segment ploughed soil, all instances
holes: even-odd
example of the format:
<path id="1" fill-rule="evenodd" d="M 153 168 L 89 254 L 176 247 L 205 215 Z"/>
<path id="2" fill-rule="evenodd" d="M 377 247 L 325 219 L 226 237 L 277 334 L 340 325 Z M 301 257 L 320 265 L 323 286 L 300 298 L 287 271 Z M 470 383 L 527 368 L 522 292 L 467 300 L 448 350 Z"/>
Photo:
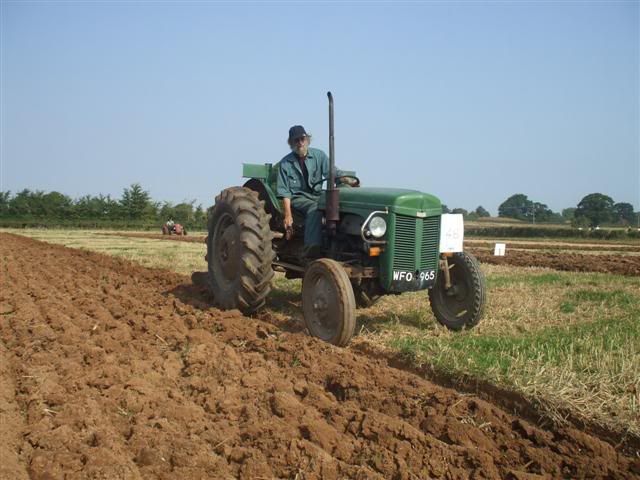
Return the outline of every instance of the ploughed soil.
<path id="1" fill-rule="evenodd" d="M 172 235 L 166 235 L 154 233 L 126 232 L 127 233 L 121 232 L 123 233 L 117 232 L 119 233 L 100 233 L 100 235 L 115 236 L 120 236 L 138 238 L 168 240 L 187 242 L 194 243 L 204 243 L 206 236 Z"/>
<path id="2" fill-rule="evenodd" d="M 530 242 L 515 240 L 511 240 L 502 242 L 507 244 L 507 248 L 515 248 L 519 250 L 557 250 L 568 251 L 573 250 L 582 252 L 586 251 L 595 253 L 602 252 L 640 253 L 640 243 L 632 244 L 608 243 L 583 243 L 556 241 L 546 241 Z M 474 238 L 465 238 L 465 242 L 467 246 L 493 248 L 496 242 L 495 240 L 485 240 Z"/>
<path id="3" fill-rule="evenodd" d="M 61 479 L 65 478 L 114 479 L 159 478 L 165 479 L 248 478 L 332 479 L 487 478 L 535 479 L 540 478 L 640 478 L 640 459 L 626 456 L 610 444 L 573 428 L 543 429 L 477 397 L 439 386 L 409 372 L 390 367 L 386 360 L 349 349 L 336 348 L 301 333 L 299 327 L 287 331 L 268 322 L 207 307 L 207 296 L 183 276 L 157 269 L 150 269 L 116 258 L 0 233 L 0 423 L 2 427 L 0 479 Z"/>
<path id="4" fill-rule="evenodd" d="M 546 252 L 527 250 L 516 250 L 507 248 L 504 256 L 493 256 L 493 249 L 473 247 L 464 249 L 476 256 L 480 261 L 484 263 L 530 267 L 543 267 L 565 271 L 594 272 L 608 273 L 631 276 L 640 276 L 640 256 L 618 254 L 614 255 L 600 254 L 596 255 L 564 252 Z"/>

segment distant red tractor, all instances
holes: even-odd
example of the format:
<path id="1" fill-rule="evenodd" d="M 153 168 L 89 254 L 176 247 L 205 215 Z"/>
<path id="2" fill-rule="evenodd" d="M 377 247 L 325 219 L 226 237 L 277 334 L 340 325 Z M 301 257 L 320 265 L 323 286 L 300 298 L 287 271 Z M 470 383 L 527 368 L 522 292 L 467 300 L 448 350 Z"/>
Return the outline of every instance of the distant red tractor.
<path id="1" fill-rule="evenodd" d="M 186 230 L 181 224 L 168 222 L 162 225 L 162 235 L 188 235 Z"/>

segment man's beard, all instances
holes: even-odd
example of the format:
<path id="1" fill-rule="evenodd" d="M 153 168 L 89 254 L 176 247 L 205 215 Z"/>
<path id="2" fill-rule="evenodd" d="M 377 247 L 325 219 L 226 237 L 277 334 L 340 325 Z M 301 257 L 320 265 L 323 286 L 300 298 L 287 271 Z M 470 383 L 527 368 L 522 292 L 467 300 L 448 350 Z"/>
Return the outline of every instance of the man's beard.
<path id="1" fill-rule="evenodd" d="M 302 157 L 306 156 L 308 152 L 308 145 L 295 145 L 291 147 L 292 150 L 297 156 Z"/>

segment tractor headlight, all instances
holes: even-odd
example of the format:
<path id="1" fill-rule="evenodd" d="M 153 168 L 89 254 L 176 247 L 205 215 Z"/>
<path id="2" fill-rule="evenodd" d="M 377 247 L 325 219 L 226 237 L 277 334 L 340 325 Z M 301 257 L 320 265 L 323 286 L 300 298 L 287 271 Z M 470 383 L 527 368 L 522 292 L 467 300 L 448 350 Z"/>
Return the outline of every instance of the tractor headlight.
<path id="1" fill-rule="evenodd" d="M 384 218 L 380 216 L 375 216 L 370 220 L 369 225 L 369 230 L 372 236 L 378 238 L 382 237 L 386 232 L 387 228 L 387 224 Z"/>

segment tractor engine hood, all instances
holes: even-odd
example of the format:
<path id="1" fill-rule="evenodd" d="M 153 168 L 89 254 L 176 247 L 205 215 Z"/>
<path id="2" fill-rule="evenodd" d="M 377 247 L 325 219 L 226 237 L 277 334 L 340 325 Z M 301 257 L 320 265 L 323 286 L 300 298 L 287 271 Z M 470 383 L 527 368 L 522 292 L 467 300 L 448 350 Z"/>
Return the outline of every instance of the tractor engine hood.
<path id="1" fill-rule="evenodd" d="M 387 209 L 391 212 L 402 215 L 417 216 L 433 216 L 442 214 L 442 208 L 440 200 L 432 195 L 413 190 L 390 188 L 366 187 L 354 188 L 344 187 L 339 189 L 339 207 L 341 212 L 347 212 L 357 210 L 383 210 Z M 325 195 L 322 195 L 319 202 L 319 208 L 324 210 L 325 202 Z"/>

